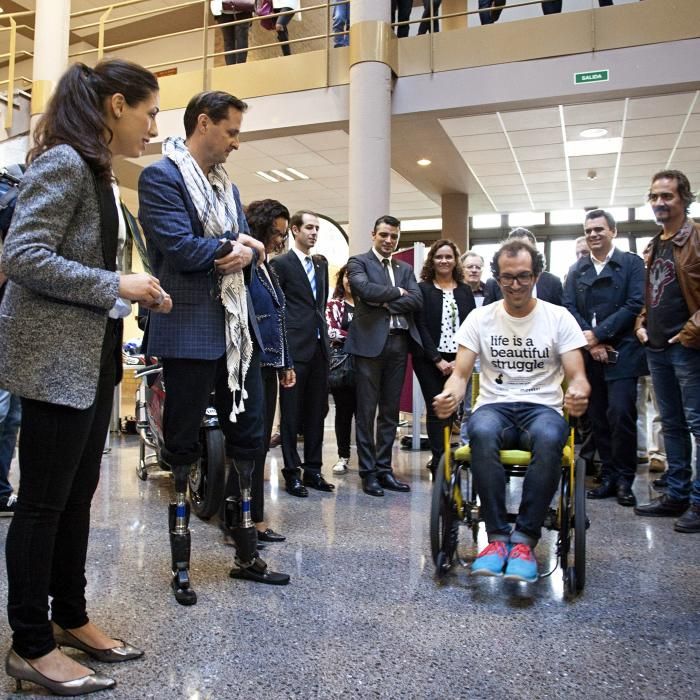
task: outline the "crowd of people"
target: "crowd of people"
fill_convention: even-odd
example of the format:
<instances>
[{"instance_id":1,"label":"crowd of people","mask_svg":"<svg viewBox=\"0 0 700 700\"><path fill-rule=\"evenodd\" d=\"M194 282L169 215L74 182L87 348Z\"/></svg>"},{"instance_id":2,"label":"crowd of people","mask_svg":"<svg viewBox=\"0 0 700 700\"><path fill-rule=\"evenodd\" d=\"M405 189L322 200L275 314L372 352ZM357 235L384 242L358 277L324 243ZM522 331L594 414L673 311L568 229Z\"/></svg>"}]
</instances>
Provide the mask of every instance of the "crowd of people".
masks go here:
<instances>
[{"instance_id":1,"label":"crowd of people","mask_svg":"<svg viewBox=\"0 0 700 700\"><path fill-rule=\"evenodd\" d=\"M322 474L323 429L327 412L331 358L344 368L334 383L338 461L332 472L340 477L352 471L351 424L355 417L357 468L364 493L375 498L412 489L395 475L392 460L406 366L410 354L426 401L432 469L444 450L442 434L463 404L471 408L464 419L489 543L472 564L472 573L533 582L539 577L534 549L559 477L559 459L569 429L561 407L573 418L588 414L593 444L602 465L599 484L587 493L592 500L613 497L640 516L673 516L678 533L700 533L700 277L700 229L687 215L694 196L684 173L668 169L653 176L648 197L661 230L641 257L615 248L616 223L606 210L588 211L583 222L585 244L563 283L546 272L532 232L516 228L490 261L493 280L482 284L483 258L443 237L430 247L418 281L411 266L393 256L400 244L400 220L385 213L374 222L369 251L349 257L330 293L328 260L313 253L320 231L319 215L305 209L291 214L281 202L267 199L244 205L223 164L239 144L247 103L224 91L195 94L184 111L184 138L170 136L163 141L163 158L145 167L138 182L139 216L148 246L148 273L132 273L123 266L127 216L111 166L116 156L139 157L156 133L159 96L157 78L144 68L122 60L105 60L92 69L78 62L65 73L37 127L13 222L2 251L4 295L0 309L0 389L21 400L18 499L0 501L14 516L7 535L8 616L13 635L5 669L19 684L29 680L57 694L81 694L112 687L115 681L60 652L59 646L79 649L98 661L124 662L144 653L98 626L87 614L85 571L92 497L97 486L115 385L121 378L122 320L136 303L149 312L145 352L160 358L167 387L164 410L162 462L173 474L173 498L168 509L173 595L184 606L198 602L190 577L191 539L186 475L200 457L199 427L213 389L229 467L220 514L221 526L235 552L229 577L282 586L291 576L272 570L260 556L259 547L286 539L264 519L264 471L279 386L285 491L299 499L336 489ZM638 506L632 487L636 472L638 379L650 373L663 428L667 466L659 498ZM505 476L497 458L499 448L524 444L533 454L514 528L505 518ZM480 361L480 393L472 407L467 384ZM304 437L303 458L296 439Z\"/></svg>"}]
</instances>

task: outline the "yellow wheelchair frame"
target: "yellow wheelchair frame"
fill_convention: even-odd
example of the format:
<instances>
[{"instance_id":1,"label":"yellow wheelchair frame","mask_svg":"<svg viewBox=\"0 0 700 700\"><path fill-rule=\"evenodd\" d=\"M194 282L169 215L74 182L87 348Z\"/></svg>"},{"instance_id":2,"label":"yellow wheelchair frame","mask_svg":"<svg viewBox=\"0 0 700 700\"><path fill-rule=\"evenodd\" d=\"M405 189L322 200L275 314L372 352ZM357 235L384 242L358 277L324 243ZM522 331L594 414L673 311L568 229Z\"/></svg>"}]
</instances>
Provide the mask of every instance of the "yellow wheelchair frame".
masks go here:
<instances>
[{"instance_id":1,"label":"yellow wheelchair frame","mask_svg":"<svg viewBox=\"0 0 700 700\"><path fill-rule=\"evenodd\" d=\"M457 552L460 526L471 530L473 542L477 542L480 519L480 509L471 471L471 450L468 444L454 449L450 444L450 429L445 427L445 451L435 474L431 504L430 525L431 551L438 579L444 577L457 562L466 565ZM561 567L566 592L573 596L582 591L585 584L585 553L587 528L585 486L585 466L581 460L576 461L574 451L574 430L571 429L562 454L562 472L557 509L551 509L543 525L548 529L558 531L557 546L557 562ZM508 476L525 476L532 454L523 450L501 450L500 459ZM473 375L473 397L478 396L478 373ZM508 514L509 521L514 522L517 514Z\"/></svg>"}]
</instances>

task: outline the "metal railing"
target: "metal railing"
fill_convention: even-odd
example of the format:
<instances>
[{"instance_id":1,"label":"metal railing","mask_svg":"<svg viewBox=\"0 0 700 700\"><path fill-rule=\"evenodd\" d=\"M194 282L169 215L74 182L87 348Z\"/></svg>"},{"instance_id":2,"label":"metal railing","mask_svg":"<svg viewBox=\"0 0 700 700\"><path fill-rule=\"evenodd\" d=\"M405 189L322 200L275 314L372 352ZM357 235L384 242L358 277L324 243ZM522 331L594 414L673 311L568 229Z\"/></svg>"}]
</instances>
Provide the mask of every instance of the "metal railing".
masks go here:
<instances>
[{"instance_id":1,"label":"metal railing","mask_svg":"<svg viewBox=\"0 0 700 700\"><path fill-rule=\"evenodd\" d=\"M0 35L9 34L8 41L9 47L7 52L0 54L0 61L7 59L8 65L8 76L6 80L0 81L0 86L6 86L7 100L7 108L5 114L4 127L7 131L12 128L14 108L14 97L16 82L20 81L26 86L31 86L32 80L24 76L15 77L17 57L32 58L33 54L27 51L16 51L17 30L26 30L33 33L33 28L25 24L17 25L16 18L22 18L35 15L33 11L25 11L0 15L0 22L9 21L9 26L0 26Z\"/></svg>"}]
</instances>

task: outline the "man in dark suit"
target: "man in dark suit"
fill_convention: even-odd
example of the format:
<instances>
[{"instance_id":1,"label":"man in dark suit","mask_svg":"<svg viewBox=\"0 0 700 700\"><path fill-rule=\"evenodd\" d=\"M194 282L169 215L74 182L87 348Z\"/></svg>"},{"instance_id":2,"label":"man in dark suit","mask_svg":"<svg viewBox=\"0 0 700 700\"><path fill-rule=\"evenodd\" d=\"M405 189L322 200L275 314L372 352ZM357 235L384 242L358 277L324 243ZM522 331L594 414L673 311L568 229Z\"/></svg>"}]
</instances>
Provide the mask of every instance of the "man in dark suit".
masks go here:
<instances>
[{"instance_id":1,"label":"man in dark suit","mask_svg":"<svg viewBox=\"0 0 700 700\"><path fill-rule=\"evenodd\" d=\"M239 272L265 254L263 245L250 236L237 189L229 180L223 166L230 152L238 149L240 129L247 103L223 91L209 91L193 96L184 113L185 139L171 137L164 142L164 158L144 169L139 180L139 215L147 240L153 272L167 282L174 309L163 324L161 314L150 315L147 354L160 358L167 392L164 405L162 458L173 472L176 493L169 512L173 576L171 584L178 603L191 606L198 599L190 584L189 569L190 552L189 505L186 499L188 474L201 457L200 426L213 388L227 456L234 461L235 469L230 469L229 482L245 473L252 473L255 458L263 448L262 385L259 363L261 342L251 305ZM256 553L256 528L232 521L231 528L238 552L229 576L276 584L289 582L289 575L270 572ZM245 410L230 421L235 399L229 387L231 366L249 365L236 376L246 390ZM233 325L222 303L222 287L234 281L241 282L235 297L240 313ZM235 404L239 404L242 392L236 391ZM227 329L234 341L227 345ZM227 363L227 353L238 358ZM231 483L226 486L227 493L232 492Z\"/></svg>"},{"instance_id":2,"label":"man in dark suit","mask_svg":"<svg viewBox=\"0 0 700 700\"><path fill-rule=\"evenodd\" d=\"M409 485L396 479L392 471L391 456L399 415L399 403L407 359L409 335L419 348L423 346L413 316L422 307L422 296L411 267L404 262L392 260L392 254L399 244L400 220L385 214L375 222L372 234L373 247L369 252L351 257L348 262L348 277L355 301L355 313L345 344L345 350L355 358L357 402L356 417L356 437L359 467L365 493L374 496L384 496L384 489L406 492L411 490ZM375 443L375 416L377 409L376 438Z\"/></svg>"},{"instance_id":3,"label":"man in dark suit","mask_svg":"<svg viewBox=\"0 0 700 700\"><path fill-rule=\"evenodd\" d=\"M559 278L544 270L537 281L535 289L533 291L533 296L556 305L562 305L563 287ZM492 278L486 281L486 289L484 297L484 305L497 301L503 298L503 294L496 280ZM523 227L519 227L512 230L508 235L508 239L519 238L524 238L528 240L533 247L537 248L537 243L536 238L532 232Z\"/></svg>"},{"instance_id":4,"label":"man in dark suit","mask_svg":"<svg viewBox=\"0 0 700 700\"><path fill-rule=\"evenodd\" d=\"M636 502L631 488L636 472L637 422L637 378L647 373L643 347L634 335L634 322L644 303L644 263L638 255L617 250L613 242L617 232L614 218L604 210L591 210L586 215L584 227L590 255L581 257L568 271L563 303L576 319L587 340L585 359L587 376L591 387L589 418L591 422L596 446L602 462L602 484L587 493L588 498L598 499L616 496L619 505L634 506Z\"/></svg>"},{"instance_id":5,"label":"man in dark suit","mask_svg":"<svg viewBox=\"0 0 700 700\"><path fill-rule=\"evenodd\" d=\"M319 234L319 220L312 211L299 211L290 218L290 226L294 243L288 253L275 257L271 262L286 298L287 330L289 350L294 363L296 378L296 385L280 394L281 424L281 440L284 464L283 471L287 493L300 497L308 496L307 487L326 492L334 490L335 486L325 480L321 473L324 422L328 409L328 367L330 352L325 313L325 306L328 295L328 264L323 256L310 254ZM302 464L297 448L297 437L301 427L304 439L303 483L301 477Z\"/></svg>"}]
</instances>

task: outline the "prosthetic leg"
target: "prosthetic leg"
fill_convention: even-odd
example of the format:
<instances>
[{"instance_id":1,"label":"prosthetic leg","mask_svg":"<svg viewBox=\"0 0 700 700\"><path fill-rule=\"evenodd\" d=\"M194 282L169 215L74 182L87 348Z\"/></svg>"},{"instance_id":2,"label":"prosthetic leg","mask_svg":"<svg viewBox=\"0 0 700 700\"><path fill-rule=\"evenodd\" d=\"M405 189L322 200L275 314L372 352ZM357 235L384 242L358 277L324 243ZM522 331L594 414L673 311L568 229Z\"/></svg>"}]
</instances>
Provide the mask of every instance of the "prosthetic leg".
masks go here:
<instances>
[{"instance_id":1,"label":"prosthetic leg","mask_svg":"<svg viewBox=\"0 0 700 700\"><path fill-rule=\"evenodd\" d=\"M175 483L175 502L169 503L169 523L172 563L172 576L171 585L177 602L182 605L193 605L198 601L195 591L191 588L189 575L191 544L191 537L189 529L190 506L186 499L187 481L190 465L177 465L171 467Z\"/></svg>"},{"instance_id":2,"label":"prosthetic leg","mask_svg":"<svg viewBox=\"0 0 700 700\"><path fill-rule=\"evenodd\" d=\"M228 496L224 504L224 521L227 529L233 538L236 549L236 555L234 561L234 566L229 573L230 577L275 585L284 585L289 583L290 578L288 574L274 572L269 570L265 561L259 557L258 550L257 531L251 517L250 511L251 501L251 479L255 463L251 460L234 460L233 467L228 478L238 478L240 486L241 497Z\"/></svg>"}]
</instances>

